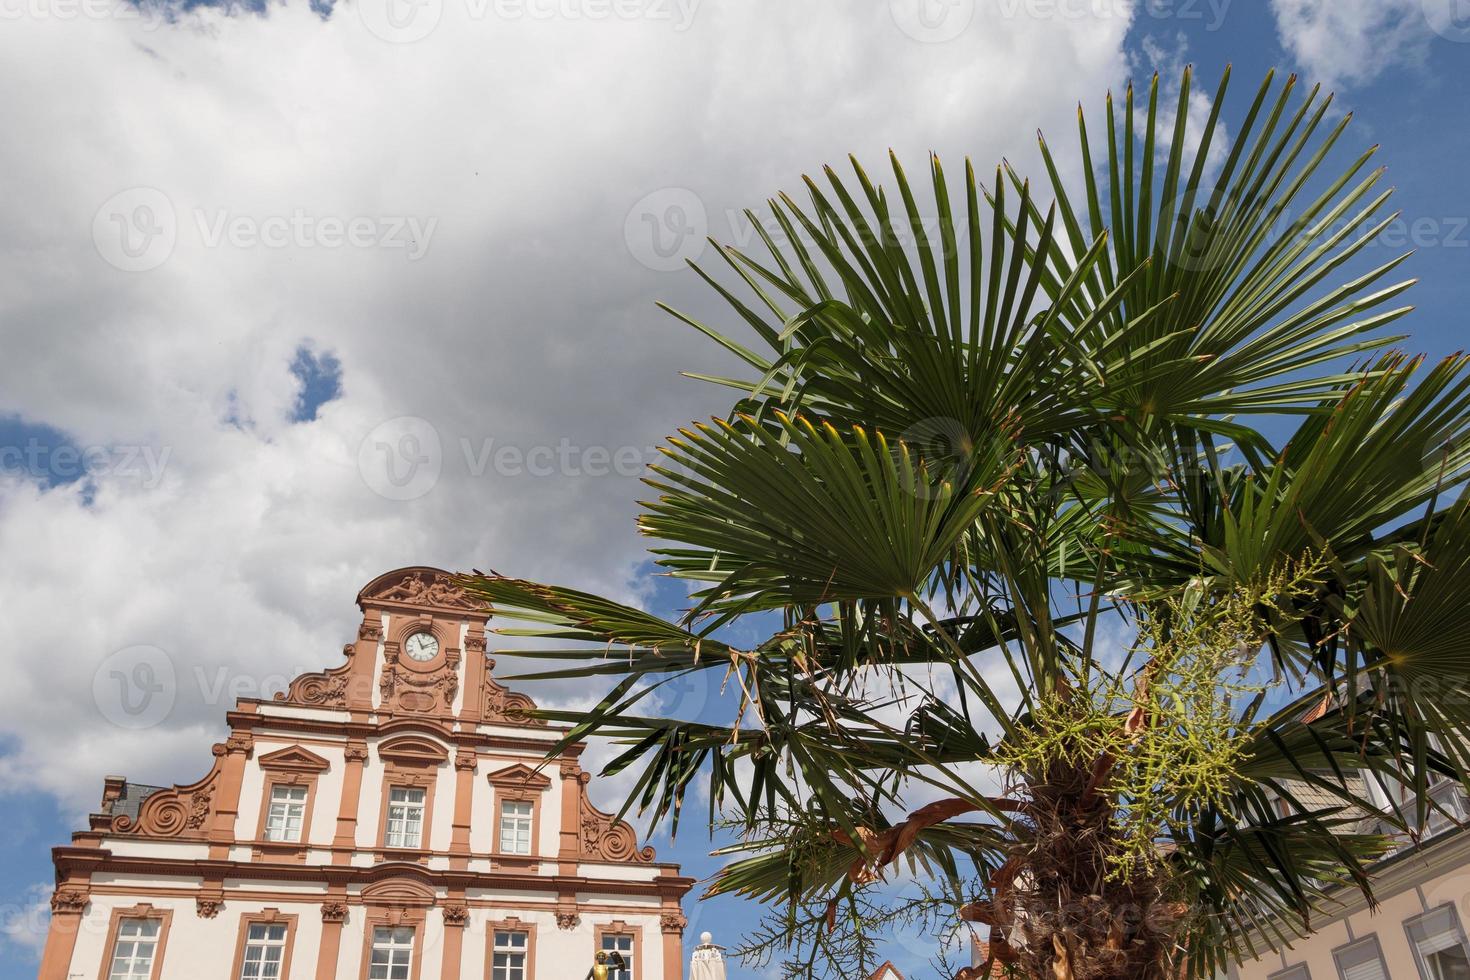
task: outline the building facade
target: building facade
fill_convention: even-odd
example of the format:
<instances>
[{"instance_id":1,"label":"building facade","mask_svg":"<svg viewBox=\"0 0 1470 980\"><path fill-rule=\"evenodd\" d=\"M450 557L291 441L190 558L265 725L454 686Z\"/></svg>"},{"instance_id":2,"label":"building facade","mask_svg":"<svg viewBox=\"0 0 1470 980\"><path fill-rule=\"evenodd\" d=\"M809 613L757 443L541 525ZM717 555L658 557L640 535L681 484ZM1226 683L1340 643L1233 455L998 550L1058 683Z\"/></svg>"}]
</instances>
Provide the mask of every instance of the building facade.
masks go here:
<instances>
[{"instance_id":1,"label":"building facade","mask_svg":"<svg viewBox=\"0 0 1470 980\"><path fill-rule=\"evenodd\" d=\"M1470 940L1465 929L1470 922L1470 831L1455 825L1470 820L1470 805L1457 783L1442 780L1431 792L1448 813L1434 813L1420 845L1402 844L1371 870L1376 908L1371 908L1358 890L1344 887L1339 893L1340 904L1312 923L1315 932L1284 949L1230 966L1225 980L1470 980ZM1385 796L1379 787L1370 785L1369 791L1375 798ZM1378 830L1369 818L1364 829ZM1399 804L1411 803L1406 794ZM1374 800L1385 807L1387 798Z\"/></svg>"},{"instance_id":2,"label":"building facade","mask_svg":"<svg viewBox=\"0 0 1470 980\"><path fill-rule=\"evenodd\" d=\"M244 699L227 716L229 735L213 748L213 767L197 782L169 787L144 786L111 776L88 828L54 851L57 882L40 980L580 980L599 949L619 951L628 964L617 980L682 979L682 899L694 883L639 843L631 827L592 806L576 744L548 763L544 756L563 732L525 717L531 699L497 683L486 650L487 612L437 569L408 567L377 577L358 595L363 621L342 665L299 677L272 701Z\"/></svg>"}]
</instances>

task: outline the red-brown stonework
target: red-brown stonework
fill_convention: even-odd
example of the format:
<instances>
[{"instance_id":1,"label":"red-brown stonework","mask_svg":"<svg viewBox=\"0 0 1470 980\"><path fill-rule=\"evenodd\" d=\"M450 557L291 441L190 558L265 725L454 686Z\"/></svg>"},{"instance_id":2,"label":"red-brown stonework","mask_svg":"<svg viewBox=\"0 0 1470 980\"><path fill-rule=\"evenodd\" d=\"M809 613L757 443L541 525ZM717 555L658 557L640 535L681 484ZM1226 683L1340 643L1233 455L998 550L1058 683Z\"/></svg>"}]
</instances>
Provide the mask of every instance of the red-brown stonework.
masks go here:
<instances>
[{"instance_id":1,"label":"red-brown stonework","mask_svg":"<svg viewBox=\"0 0 1470 980\"><path fill-rule=\"evenodd\" d=\"M678 980L681 976L682 900L694 883L638 841L634 828L592 805L578 744L546 758L564 731L528 716L536 702L496 681L487 628L492 614L442 570L416 566L382 574L358 594L362 620L340 663L299 676L271 700L243 699L226 716L229 737L211 749L213 767L197 782L153 788L110 776L89 826L53 852L57 875L51 928L38 980L91 976L135 928L159 932L154 977L203 976L248 954L253 930L284 941L294 980L364 980L376 941L411 944L418 980L489 976L497 933L528 950L527 977L581 976L603 933L636 937L640 980ZM222 933L234 947L218 949Z\"/></svg>"}]
</instances>

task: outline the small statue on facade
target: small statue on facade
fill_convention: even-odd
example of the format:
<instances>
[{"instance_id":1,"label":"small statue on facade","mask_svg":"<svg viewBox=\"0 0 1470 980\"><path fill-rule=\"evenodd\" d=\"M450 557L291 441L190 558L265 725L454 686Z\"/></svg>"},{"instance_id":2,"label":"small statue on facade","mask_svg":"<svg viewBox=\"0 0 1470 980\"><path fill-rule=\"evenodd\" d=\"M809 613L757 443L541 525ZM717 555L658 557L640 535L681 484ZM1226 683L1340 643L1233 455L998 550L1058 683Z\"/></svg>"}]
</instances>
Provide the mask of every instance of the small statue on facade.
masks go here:
<instances>
[{"instance_id":1,"label":"small statue on facade","mask_svg":"<svg viewBox=\"0 0 1470 980\"><path fill-rule=\"evenodd\" d=\"M610 970L621 970L626 968L627 964L620 952L614 951L609 955L608 951L600 950L596 953L594 964L588 972L583 980L608 980L611 975Z\"/></svg>"}]
</instances>

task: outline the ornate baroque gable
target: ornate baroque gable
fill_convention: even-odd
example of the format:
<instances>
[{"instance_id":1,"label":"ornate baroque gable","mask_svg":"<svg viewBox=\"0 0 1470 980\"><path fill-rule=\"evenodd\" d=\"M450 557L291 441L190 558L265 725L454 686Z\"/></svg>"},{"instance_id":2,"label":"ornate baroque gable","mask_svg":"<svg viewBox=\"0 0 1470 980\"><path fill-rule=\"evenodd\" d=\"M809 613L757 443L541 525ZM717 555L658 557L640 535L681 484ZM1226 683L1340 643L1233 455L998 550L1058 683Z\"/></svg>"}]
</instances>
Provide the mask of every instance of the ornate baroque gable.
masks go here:
<instances>
[{"instance_id":1,"label":"ornate baroque gable","mask_svg":"<svg viewBox=\"0 0 1470 980\"><path fill-rule=\"evenodd\" d=\"M483 720L496 723L545 726L545 720L527 717L527 712L535 709L537 705L529 696L510 690L496 681L493 676L495 661L487 657L483 684L481 709Z\"/></svg>"},{"instance_id":2,"label":"ornate baroque gable","mask_svg":"<svg viewBox=\"0 0 1470 980\"><path fill-rule=\"evenodd\" d=\"M491 616L490 607L466 591L456 576L439 569L417 566L384 573L363 588L356 599L364 614L356 642L343 648L346 664L300 675L274 700L296 706L360 711L381 710L397 715L421 715L509 725L545 725L546 721L526 717L537 706L529 696L508 689L493 678L494 661L486 656L485 623ZM409 657L423 649L405 651L405 644L419 634L431 636L439 651L437 655ZM382 669L375 666L381 651Z\"/></svg>"},{"instance_id":3,"label":"ornate baroque gable","mask_svg":"<svg viewBox=\"0 0 1470 980\"><path fill-rule=\"evenodd\" d=\"M652 863L656 857L654 849L650 845L639 849L636 832L627 822L614 819L613 815L601 811L591 804L586 789L592 774L583 772L579 777L581 783L579 827L580 854L584 860L639 864Z\"/></svg>"},{"instance_id":4,"label":"ornate baroque gable","mask_svg":"<svg viewBox=\"0 0 1470 980\"><path fill-rule=\"evenodd\" d=\"M419 567L398 570L379 577L362 590L358 597L359 605L371 601L429 607L449 610L489 612L488 607L478 600L471 598L450 574L437 569Z\"/></svg>"},{"instance_id":5,"label":"ornate baroque gable","mask_svg":"<svg viewBox=\"0 0 1470 980\"><path fill-rule=\"evenodd\" d=\"M113 815L107 822L107 829L116 834L168 838L204 839L208 833L220 768L217 764L206 777L195 783L156 791L147 796L139 806L136 817L126 813Z\"/></svg>"},{"instance_id":6,"label":"ornate baroque gable","mask_svg":"<svg viewBox=\"0 0 1470 980\"><path fill-rule=\"evenodd\" d=\"M373 647L383 638L381 625L370 618L364 620L358 631L359 644L348 644L342 649L347 662L340 666L322 671L303 674L293 680L287 691L274 694L275 701L313 707L344 708L348 706L350 695L364 692L351 690L354 683L353 661L360 644L365 647ZM358 687L365 687L359 680Z\"/></svg>"},{"instance_id":7,"label":"ornate baroque gable","mask_svg":"<svg viewBox=\"0 0 1470 980\"><path fill-rule=\"evenodd\" d=\"M459 668L461 657L458 649L450 649L445 653L443 662L438 668L428 672L410 670L402 663L400 643L388 642L384 649L384 666L379 683L381 703L385 708L420 714L447 714L452 711L454 702L459 692Z\"/></svg>"}]
</instances>

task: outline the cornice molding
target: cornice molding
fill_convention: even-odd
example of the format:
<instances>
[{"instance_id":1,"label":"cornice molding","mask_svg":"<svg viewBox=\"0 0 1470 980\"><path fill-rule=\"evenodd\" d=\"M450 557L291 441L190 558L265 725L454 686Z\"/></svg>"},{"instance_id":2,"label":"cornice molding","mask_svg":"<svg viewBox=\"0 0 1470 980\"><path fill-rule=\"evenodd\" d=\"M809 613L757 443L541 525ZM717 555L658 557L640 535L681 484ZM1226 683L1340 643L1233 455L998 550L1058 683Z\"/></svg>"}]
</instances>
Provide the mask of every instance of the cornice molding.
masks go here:
<instances>
[{"instance_id":1,"label":"cornice molding","mask_svg":"<svg viewBox=\"0 0 1470 980\"><path fill-rule=\"evenodd\" d=\"M203 859L184 860L115 854L105 849L87 849L79 862L74 848L55 848L53 854L59 873L124 874L162 878L280 882L321 884L324 889L344 889L392 880L412 880L426 887L462 893L466 889L516 890L543 893L553 899L567 893L669 898L676 901L692 890L696 879L678 875L678 865L647 865L650 869L668 872L646 880L592 877L580 875L542 875L509 869L482 871L428 868L407 862L385 862L368 868L345 865L307 865Z\"/></svg>"}]
</instances>

